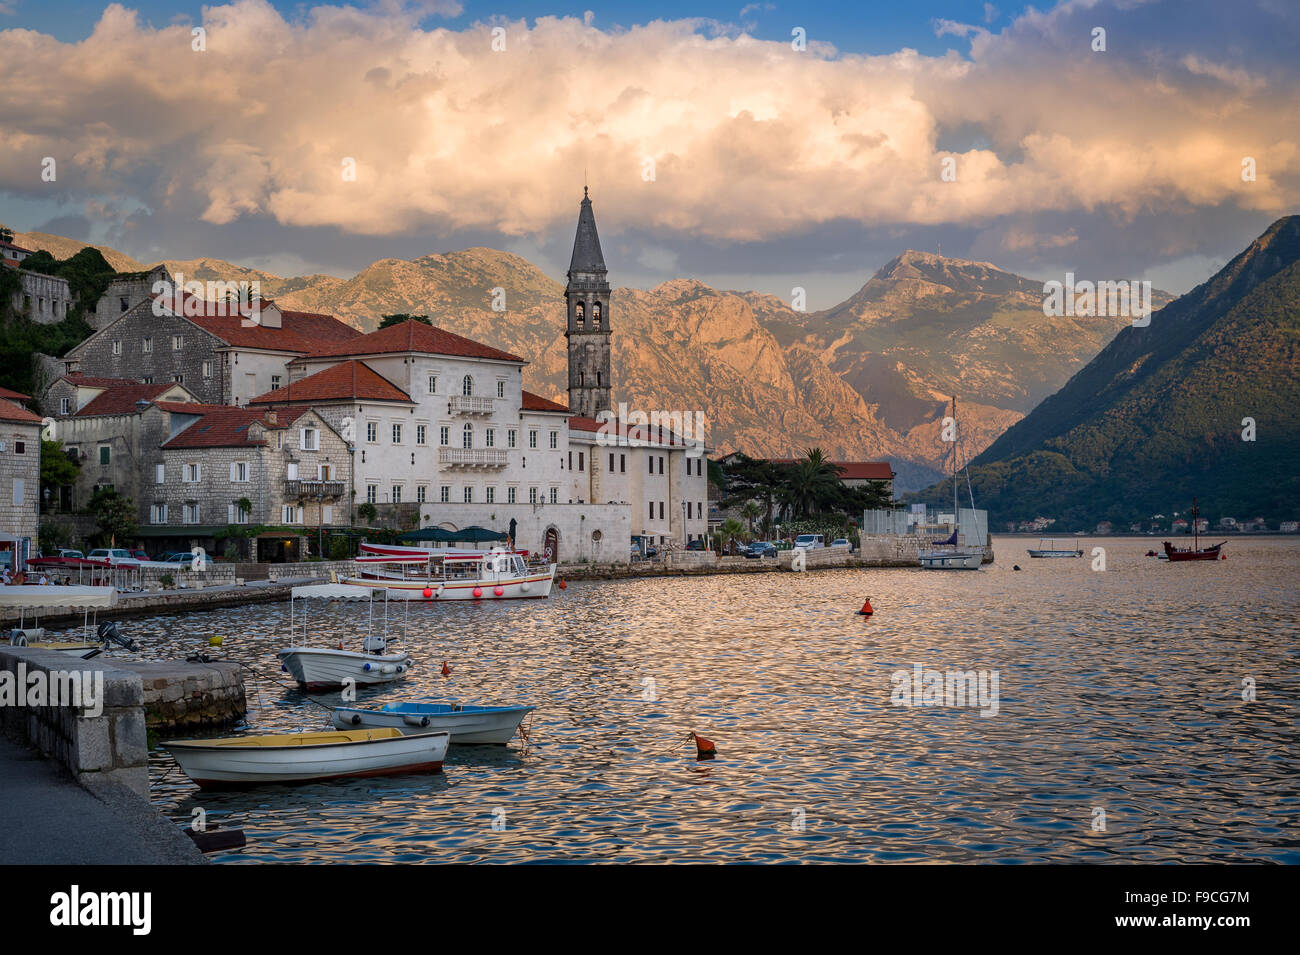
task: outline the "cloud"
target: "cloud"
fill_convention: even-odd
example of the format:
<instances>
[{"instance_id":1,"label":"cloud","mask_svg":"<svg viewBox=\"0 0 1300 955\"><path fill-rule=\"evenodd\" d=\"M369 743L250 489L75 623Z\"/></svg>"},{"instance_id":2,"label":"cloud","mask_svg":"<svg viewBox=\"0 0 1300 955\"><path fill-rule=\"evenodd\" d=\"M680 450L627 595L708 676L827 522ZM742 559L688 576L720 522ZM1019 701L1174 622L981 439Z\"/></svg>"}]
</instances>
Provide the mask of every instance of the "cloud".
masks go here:
<instances>
[{"instance_id":1,"label":"cloud","mask_svg":"<svg viewBox=\"0 0 1300 955\"><path fill-rule=\"evenodd\" d=\"M1161 46L1160 11L1147 5L1066 4L1044 13L1030 9L1000 32L943 21L937 30L969 39L969 53L848 55L812 41L805 53L705 21L665 21L601 30L589 18L494 19L458 31L423 25L429 12L454 12L458 5L380 3L364 9L318 6L289 19L263 0L204 7L207 50L192 53L189 24L153 28L120 4L109 5L89 38L73 45L22 28L0 31L0 108L8 134L0 152L0 189L18 196L127 196L155 215L222 226L269 219L283 227L377 236L474 230L530 239L571 222L584 170L601 207L602 231L635 222L665 245L677 238L739 244L795 235L842 220L878 229L969 227L1044 213L1104 214L1119 224L1166 210L1239 208L1278 214L1295 209L1300 192L1294 104L1300 91L1296 67L1281 51L1296 34L1288 13L1255 13L1255 30L1277 36L1278 53L1257 58L1218 36L1243 27L1210 4L1198 12L1202 33ZM957 153L939 147L946 131L977 130ZM1089 51L1089 29L1107 23L1110 53ZM44 155L59 159L58 183L39 180ZM1256 158L1258 180L1241 182L1241 159ZM956 158L956 181L941 179L941 159ZM505 50L493 50L493 27L504 28ZM347 158L355 159L355 182L342 175Z\"/></svg>"}]
</instances>

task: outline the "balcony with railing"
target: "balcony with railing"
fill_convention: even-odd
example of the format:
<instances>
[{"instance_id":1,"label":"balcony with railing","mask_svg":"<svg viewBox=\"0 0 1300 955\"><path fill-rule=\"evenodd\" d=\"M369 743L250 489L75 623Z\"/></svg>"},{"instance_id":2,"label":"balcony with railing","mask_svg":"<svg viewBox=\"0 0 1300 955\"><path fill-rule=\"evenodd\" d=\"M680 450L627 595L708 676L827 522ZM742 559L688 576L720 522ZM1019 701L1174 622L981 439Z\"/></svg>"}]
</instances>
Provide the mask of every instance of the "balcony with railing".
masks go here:
<instances>
[{"instance_id":1,"label":"balcony with railing","mask_svg":"<svg viewBox=\"0 0 1300 955\"><path fill-rule=\"evenodd\" d=\"M506 466L508 453L505 449L487 448L464 448L442 447L439 451L439 465L454 467L489 468L501 468Z\"/></svg>"},{"instance_id":2,"label":"balcony with railing","mask_svg":"<svg viewBox=\"0 0 1300 955\"><path fill-rule=\"evenodd\" d=\"M346 483L342 481L321 480L287 479L284 483L285 499L294 500L338 499L344 497L346 493Z\"/></svg>"},{"instance_id":3,"label":"balcony with railing","mask_svg":"<svg viewBox=\"0 0 1300 955\"><path fill-rule=\"evenodd\" d=\"M493 411L493 397L478 395L452 395L449 399L449 411L454 414L490 415Z\"/></svg>"}]
</instances>

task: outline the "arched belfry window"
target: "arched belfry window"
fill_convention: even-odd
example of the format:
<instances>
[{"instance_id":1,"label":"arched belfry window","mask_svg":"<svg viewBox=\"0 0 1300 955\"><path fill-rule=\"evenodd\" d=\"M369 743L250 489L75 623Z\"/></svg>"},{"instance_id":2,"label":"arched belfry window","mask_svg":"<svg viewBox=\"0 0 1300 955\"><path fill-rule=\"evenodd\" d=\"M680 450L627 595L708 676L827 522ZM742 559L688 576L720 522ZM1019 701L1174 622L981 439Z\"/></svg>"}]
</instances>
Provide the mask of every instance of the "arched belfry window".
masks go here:
<instances>
[{"instance_id":1,"label":"arched belfry window","mask_svg":"<svg viewBox=\"0 0 1300 955\"><path fill-rule=\"evenodd\" d=\"M473 393L473 383L471 375L466 375L463 379L462 391L464 396L471 396Z\"/></svg>"},{"instance_id":2,"label":"arched belfry window","mask_svg":"<svg viewBox=\"0 0 1300 955\"><path fill-rule=\"evenodd\" d=\"M596 302L593 306L593 328L596 330L600 330L602 321L602 308L600 303Z\"/></svg>"},{"instance_id":3,"label":"arched belfry window","mask_svg":"<svg viewBox=\"0 0 1300 955\"><path fill-rule=\"evenodd\" d=\"M582 328L585 324L585 302L578 302L575 306L575 318L577 327Z\"/></svg>"},{"instance_id":4,"label":"arched belfry window","mask_svg":"<svg viewBox=\"0 0 1300 955\"><path fill-rule=\"evenodd\" d=\"M463 448L470 449L473 447L473 426L467 423L464 427L463 434Z\"/></svg>"}]
</instances>

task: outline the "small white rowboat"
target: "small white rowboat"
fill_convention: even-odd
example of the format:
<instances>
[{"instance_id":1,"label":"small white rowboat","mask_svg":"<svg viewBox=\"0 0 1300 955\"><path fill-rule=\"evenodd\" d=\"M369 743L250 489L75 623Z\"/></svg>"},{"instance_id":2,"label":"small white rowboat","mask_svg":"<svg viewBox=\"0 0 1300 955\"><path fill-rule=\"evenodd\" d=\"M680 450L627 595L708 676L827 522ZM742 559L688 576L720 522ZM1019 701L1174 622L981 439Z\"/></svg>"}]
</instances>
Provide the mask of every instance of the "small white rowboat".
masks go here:
<instances>
[{"instance_id":1,"label":"small white rowboat","mask_svg":"<svg viewBox=\"0 0 1300 955\"><path fill-rule=\"evenodd\" d=\"M202 788L236 787L269 783L295 783L353 777L364 777L441 771L450 736L445 732L429 732L408 736L392 728L363 730L333 731L181 741L162 744L189 778Z\"/></svg>"},{"instance_id":2,"label":"small white rowboat","mask_svg":"<svg viewBox=\"0 0 1300 955\"><path fill-rule=\"evenodd\" d=\"M333 724L342 729L382 727L391 727L408 734L441 731L450 732L452 744L506 744L513 738L523 718L536 707L525 705L503 706L484 706L436 703L394 702L375 709L339 707L333 711Z\"/></svg>"}]
</instances>

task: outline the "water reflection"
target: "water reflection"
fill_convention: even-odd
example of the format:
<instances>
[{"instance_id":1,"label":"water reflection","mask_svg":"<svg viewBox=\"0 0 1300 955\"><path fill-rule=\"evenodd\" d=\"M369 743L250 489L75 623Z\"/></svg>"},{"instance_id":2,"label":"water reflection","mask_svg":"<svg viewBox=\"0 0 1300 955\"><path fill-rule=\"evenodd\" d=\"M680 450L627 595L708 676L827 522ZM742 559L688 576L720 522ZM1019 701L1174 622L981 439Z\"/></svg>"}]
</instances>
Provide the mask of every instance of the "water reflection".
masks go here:
<instances>
[{"instance_id":1,"label":"water reflection","mask_svg":"<svg viewBox=\"0 0 1300 955\"><path fill-rule=\"evenodd\" d=\"M1172 565L1143 557L1150 541L1106 541L1108 571L1096 574L1084 560L1029 561L1022 541L1000 541L1000 563L975 575L878 570L576 583L546 602L401 607L390 621L419 663L406 684L359 691L360 706L416 695L476 703L536 703L530 745L452 748L443 774L199 794L161 750L151 755L155 803L180 823L201 807L212 821L246 828L248 847L216 856L221 861L965 861L1296 862L1295 686L1300 544L1281 540L1233 541L1224 563ZM210 633L224 637L223 653L251 665L247 729L260 732L324 728L339 694L307 696L285 686L273 654L288 638L286 604L131 620L122 626L156 658L205 650ZM942 669L986 669L1000 672L999 715L982 719L975 709L891 706L891 675L917 664ZM314 636L329 646L366 629L365 609L338 604L308 621ZM719 759L698 764L686 735L691 729L717 742ZM867 594L878 612L869 620L853 614ZM1256 681L1258 700L1242 702L1244 678ZM1097 807L1105 809L1106 831L1091 828Z\"/></svg>"}]
</instances>

